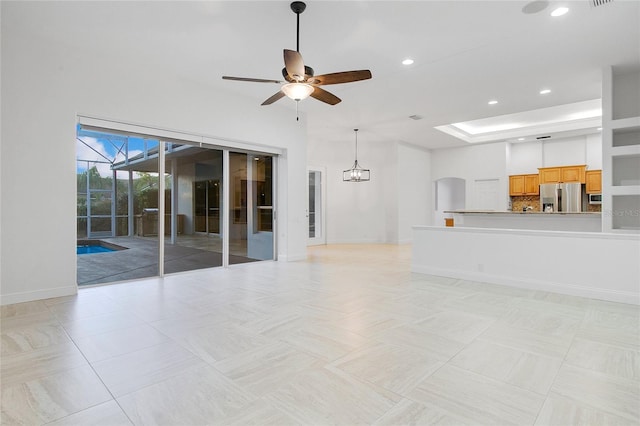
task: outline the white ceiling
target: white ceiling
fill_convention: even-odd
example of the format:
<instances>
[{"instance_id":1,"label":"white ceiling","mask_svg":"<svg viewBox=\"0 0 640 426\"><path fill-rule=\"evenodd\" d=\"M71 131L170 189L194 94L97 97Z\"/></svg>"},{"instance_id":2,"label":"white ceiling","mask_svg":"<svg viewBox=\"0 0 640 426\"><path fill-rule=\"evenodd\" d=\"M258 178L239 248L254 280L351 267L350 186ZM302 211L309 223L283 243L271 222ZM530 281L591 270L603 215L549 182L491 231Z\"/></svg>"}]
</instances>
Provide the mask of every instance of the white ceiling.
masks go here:
<instances>
[{"instance_id":1,"label":"white ceiling","mask_svg":"<svg viewBox=\"0 0 640 426\"><path fill-rule=\"evenodd\" d=\"M344 101L332 107L310 98L300 103L300 110L307 113L309 140L352 140L352 129L358 126L363 140L404 142L430 148L461 146L467 143L437 130L436 126L597 99L601 97L601 72L603 65L621 65L623 70L640 67L640 1L619 0L594 8L589 1L549 1L548 9L532 15L521 12L527 1L307 1L307 9L301 16L300 50L306 63L319 74L357 69L371 69L372 80L325 87ZM220 1L190 2L173 1L167 2L37 2L20 24L28 30L76 47L87 48L101 57L147 63L149 67L160 66L183 77L245 97L248 107L255 107L278 90L276 85L221 80L221 75L281 79L282 49L295 49L296 20L288 1ZM285 98L266 108L289 108L295 121L295 102ZM557 19L549 16L550 11L561 4L571 7L569 13ZM400 64L406 56L416 60L410 67ZM538 92L547 87L553 92L542 97ZM425 118L418 121L407 118L415 114ZM499 100L498 105L487 105L490 98Z\"/></svg>"}]
</instances>

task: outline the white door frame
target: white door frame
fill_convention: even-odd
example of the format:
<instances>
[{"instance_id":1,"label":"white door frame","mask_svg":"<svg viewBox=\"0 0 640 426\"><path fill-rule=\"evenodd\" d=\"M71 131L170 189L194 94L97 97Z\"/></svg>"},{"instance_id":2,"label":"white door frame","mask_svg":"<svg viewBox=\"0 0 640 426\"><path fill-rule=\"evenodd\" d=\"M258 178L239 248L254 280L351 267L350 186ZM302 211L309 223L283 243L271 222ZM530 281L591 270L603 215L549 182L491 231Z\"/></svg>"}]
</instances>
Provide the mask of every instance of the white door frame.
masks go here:
<instances>
[{"instance_id":1,"label":"white door frame","mask_svg":"<svg viewBox=\"0 0 640 426\"><path fill-rule=\"evenodd\" d=\"M308 166L307 171L307 179L310 172L320 172L320 192L318 197L316 197L316 210L318 207L318 198L319 198L320 209L320 233L316 232L316 236L312 238L308 236L307 244L308 246L317 245L322 245L326 244L326 167L318 166ZM309 186L307 181L307 195L306 199L308 204L309 196ZM306 213L306 217L309 218L309 207L307 204ZM308 220L307 222L307 237L308 235Z\"/></svg>"}]
</instances>

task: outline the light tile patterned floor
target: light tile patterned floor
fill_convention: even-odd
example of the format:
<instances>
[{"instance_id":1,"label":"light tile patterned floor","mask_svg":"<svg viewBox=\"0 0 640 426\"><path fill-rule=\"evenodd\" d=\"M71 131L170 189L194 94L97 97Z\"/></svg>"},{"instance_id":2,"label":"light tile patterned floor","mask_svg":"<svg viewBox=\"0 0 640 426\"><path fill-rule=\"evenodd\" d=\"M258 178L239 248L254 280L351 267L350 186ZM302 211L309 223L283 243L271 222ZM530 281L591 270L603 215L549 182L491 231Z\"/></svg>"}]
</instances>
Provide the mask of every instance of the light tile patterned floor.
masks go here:
<instances>
[{"instance_id":1,"label":"light tile patterned floor","mask_svg":"<svg viewBox=\"0 0 640 426\"><path fill-rule=\"evenodd\" d=\"M262 262L119 284L81 289L79 295L2 307L1 344L2 424L107 425L233 425L476 424L557 425L640 424L640 308L636 306L410 273L410 246L354 245L311 247L307 262Z\"/></svg>"}]
</instances>

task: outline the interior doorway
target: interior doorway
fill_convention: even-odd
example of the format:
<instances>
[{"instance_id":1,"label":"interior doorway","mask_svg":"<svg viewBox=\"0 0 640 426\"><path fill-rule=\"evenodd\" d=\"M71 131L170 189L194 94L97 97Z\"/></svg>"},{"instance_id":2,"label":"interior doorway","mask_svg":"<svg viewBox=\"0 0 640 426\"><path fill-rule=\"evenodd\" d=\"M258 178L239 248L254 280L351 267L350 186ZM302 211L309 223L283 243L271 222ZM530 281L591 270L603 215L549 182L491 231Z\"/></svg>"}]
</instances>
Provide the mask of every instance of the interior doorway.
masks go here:
<instances>
[{"instance_id":1,"label":"interior doorway","mask_svg":"<svg viewBox=\"0 0 640 426\"><path fill-rule=\"evenodd\" d=\"M435 180L435 209L434 218L436 226L445 226L445 219L454 217L451 213L444 213L448 211L464 209L466 204L466 184L465 179L453 177L447 177Z\"/></svg>"}]
</instances>

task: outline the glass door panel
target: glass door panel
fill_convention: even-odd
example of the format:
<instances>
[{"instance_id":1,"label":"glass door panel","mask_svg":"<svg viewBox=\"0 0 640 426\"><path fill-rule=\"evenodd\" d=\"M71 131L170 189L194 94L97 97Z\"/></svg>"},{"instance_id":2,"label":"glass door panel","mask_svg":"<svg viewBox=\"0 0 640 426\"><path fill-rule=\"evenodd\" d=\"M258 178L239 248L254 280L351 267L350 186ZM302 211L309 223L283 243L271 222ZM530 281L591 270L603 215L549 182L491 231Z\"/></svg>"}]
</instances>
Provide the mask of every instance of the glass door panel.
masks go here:
<instances>
[{"instance_id":1,"label":"glass door panel","mask_svg":"<svg viewBox=\"0 0 640 426\"><path fill-rule=\"evenodd\" d=\"M221 188L224 176L222 150L204 148L184 142L173 143L166 153L165 168L167 175L165 214L165 228L164 273L171 273L222 266L222 241L220 209L222 192Z\"/></svg>"},{"instance_id":2,"label":"glass door panel","mask_svg":"<svg viewBox=\"0 0 640 426\"><path fill-rule=\"evenodd\" d=\"M234 264L262 260L272 260L274 256L273 223L273 157L265 155L257 155L229 152L230 171L229 190L230 195L229 246L229 264Z\"/></svg>"},{"instance_id":3,"label":"glass door panel","mask_svg":"<svg viewBox=\"0 0 640 426\"><path fill-rule=\"evenodd\" d=\"M150 138L133 137L96 129L84 129L79 125L76 136L77 182L77 284L88 285L152 277L159 275L157 222L158 200L158 141Z\"/></svg>"}]
</instances>

